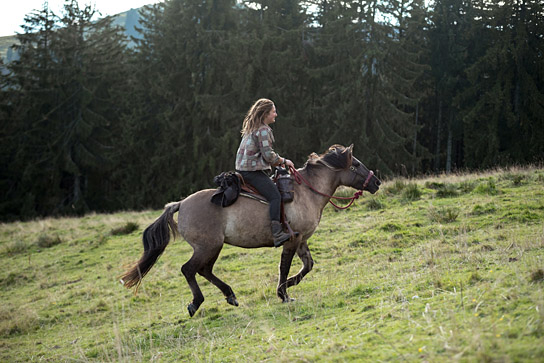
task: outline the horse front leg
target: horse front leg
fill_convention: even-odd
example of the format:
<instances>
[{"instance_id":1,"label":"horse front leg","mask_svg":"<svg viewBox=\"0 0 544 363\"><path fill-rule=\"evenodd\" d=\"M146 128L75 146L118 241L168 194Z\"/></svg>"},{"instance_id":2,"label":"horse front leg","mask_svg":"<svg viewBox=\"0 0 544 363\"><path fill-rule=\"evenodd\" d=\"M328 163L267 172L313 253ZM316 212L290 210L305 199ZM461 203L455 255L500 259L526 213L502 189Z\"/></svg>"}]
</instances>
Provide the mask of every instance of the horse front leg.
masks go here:
<instances>
[{"instance_id":1,"label":"horse front leg","mask_svg":"<svg viewBox=\"0 0 544 363\"><path fill-rule=\"evenodd\" d=\"M297 248L289 243L284 245L281 257L279 268L279 278L277 290L277 295L284 303L291 301L287 293L287 279L293 258Z\"/></svg>"},{"instance_id":2,"label":"horse front leg","mask_svg":"<svg viewBox=\"0 0 544 363\"><path fill-rule=\"evenodd\" d=\"M299 257L303 263L303 266L299 272L295 275L291 277L287 280L287 288L298 284L304 277L308 273L312 270L314 263L308 246L307 241L303 241L299 246L296 251Z\"/></svg>"}]
</instances>

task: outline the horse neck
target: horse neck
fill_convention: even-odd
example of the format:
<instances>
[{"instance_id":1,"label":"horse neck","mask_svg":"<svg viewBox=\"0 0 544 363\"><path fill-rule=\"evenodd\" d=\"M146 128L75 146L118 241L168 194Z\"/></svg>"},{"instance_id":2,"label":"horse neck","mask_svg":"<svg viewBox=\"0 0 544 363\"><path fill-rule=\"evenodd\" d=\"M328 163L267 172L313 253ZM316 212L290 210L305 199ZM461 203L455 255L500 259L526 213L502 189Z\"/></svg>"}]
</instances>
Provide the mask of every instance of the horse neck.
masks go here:
<instances>
[{"instance_id":1,"label":"horse neck","mask_svg":"<svg viewBox=\"0 0 544 363\"><path fill-rule=\"evenodd\" d=\"M305 168L299 171L302 176L306 179L313 188L323 194L330 196L332 196L340 184L338 180L337 173L325 167L316 169L310 173ZM309 198L317 204L321 211L326 205L330 201L330 197L323 196L310 190L304 183L301 187L308 191Z\"/></svg>"}]
</instances>

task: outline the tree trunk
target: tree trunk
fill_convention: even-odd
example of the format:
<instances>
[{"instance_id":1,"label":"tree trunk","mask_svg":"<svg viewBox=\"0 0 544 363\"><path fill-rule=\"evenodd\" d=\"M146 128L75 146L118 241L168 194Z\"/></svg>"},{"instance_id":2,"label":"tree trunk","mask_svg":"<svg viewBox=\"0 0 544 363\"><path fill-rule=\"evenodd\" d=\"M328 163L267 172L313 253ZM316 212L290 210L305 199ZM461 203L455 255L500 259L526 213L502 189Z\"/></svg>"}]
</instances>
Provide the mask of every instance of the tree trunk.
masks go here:
<instances>
[{"instance_id":1,"label":"tree trunk","mask_svg":"<svg viewBox=\"0 0 544 363\"><path fill-rule=\"evenodd\" d=\"M450 173L451 172L452 158L452 129L451 125L453 117L453 111L450 117L450 123L448 126L447 150L446 161L446 173Z\"/></svg>"},{"instance_id":2,"label":"tree trunk","mask_svg":"<svg viewBox=\"0 0 544 363\"><path fill-rule=\"evenodd\" d=\"M436 172L438 172L440 165L440 157L441 139L442 109L442 101L439 101L439 108L438 112L437 129L436 148L435 153L434 168Z\"/></svg>"},{"instance_id":3,"label":"tree trunk","mask_svg":"<svg viewBox=\"0 0 544 363\"><path fill-rule=\"evenodd\" d=\"M412 166L412 175L415 175L416 170L417 156L417 135L418 131L417 127L418 127L419 107L419 101L416 105L415 120L415 130L414 135L413 150L413 154L414 160Z\"/></svg>"}]
</instances>

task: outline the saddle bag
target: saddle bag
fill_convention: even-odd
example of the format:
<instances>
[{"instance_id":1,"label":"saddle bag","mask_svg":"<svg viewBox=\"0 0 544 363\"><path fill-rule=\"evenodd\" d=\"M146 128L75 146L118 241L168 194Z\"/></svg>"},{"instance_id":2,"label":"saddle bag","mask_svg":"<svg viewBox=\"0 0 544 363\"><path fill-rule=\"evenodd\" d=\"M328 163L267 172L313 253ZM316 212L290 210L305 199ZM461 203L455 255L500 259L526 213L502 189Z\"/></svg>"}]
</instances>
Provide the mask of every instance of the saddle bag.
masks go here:
<instances>
[{"instance_id":1,"label":"saddle bag","mask_svg":"<svg viewBox=\"0 0 544 363\"><path fill-rule=\"evenodd\" d=\"M294 189L293 178L285 168L276 168L276 176L275 178L277 186L281 196L281 200L285 203L289 203L293 201L294 197Z\"/></svg>"},{"instance_id":2,"label":"saddle bag","mask_svg":"<svg viewBox=\"0 0 544 363\"><path fill-rule=\"evenodd\" d=\"M227 207L233 204L237 200L240 193L241 187L239 178L235 172L230 171L228 172L224 172L214 178L214 182L218 187L215 193L212 195L211 202L215 204L223 207Z\"/></svg>"}]
</instances>

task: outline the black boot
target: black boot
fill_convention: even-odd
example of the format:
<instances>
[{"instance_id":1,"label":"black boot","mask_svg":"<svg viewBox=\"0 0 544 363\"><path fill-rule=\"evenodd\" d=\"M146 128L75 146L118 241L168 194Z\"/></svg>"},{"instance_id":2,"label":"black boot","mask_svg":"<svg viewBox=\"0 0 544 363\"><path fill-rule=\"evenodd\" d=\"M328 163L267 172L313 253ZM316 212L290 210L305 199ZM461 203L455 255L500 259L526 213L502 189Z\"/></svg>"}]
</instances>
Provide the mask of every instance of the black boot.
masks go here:
<instances>
[{"instance_id":1,"label":"black boot","mask_svg":"<svg viewBox=\"0 0 544 363\"><path fill-rule=\"evenodd\" d=\"M274 239L274 245L276 248L281 246L283 245L285 241L289 240L292 236L288 233L284 232L280 222L276 221L272 221L271 224L271 229Z\"/></svg>"}]
</instances>

